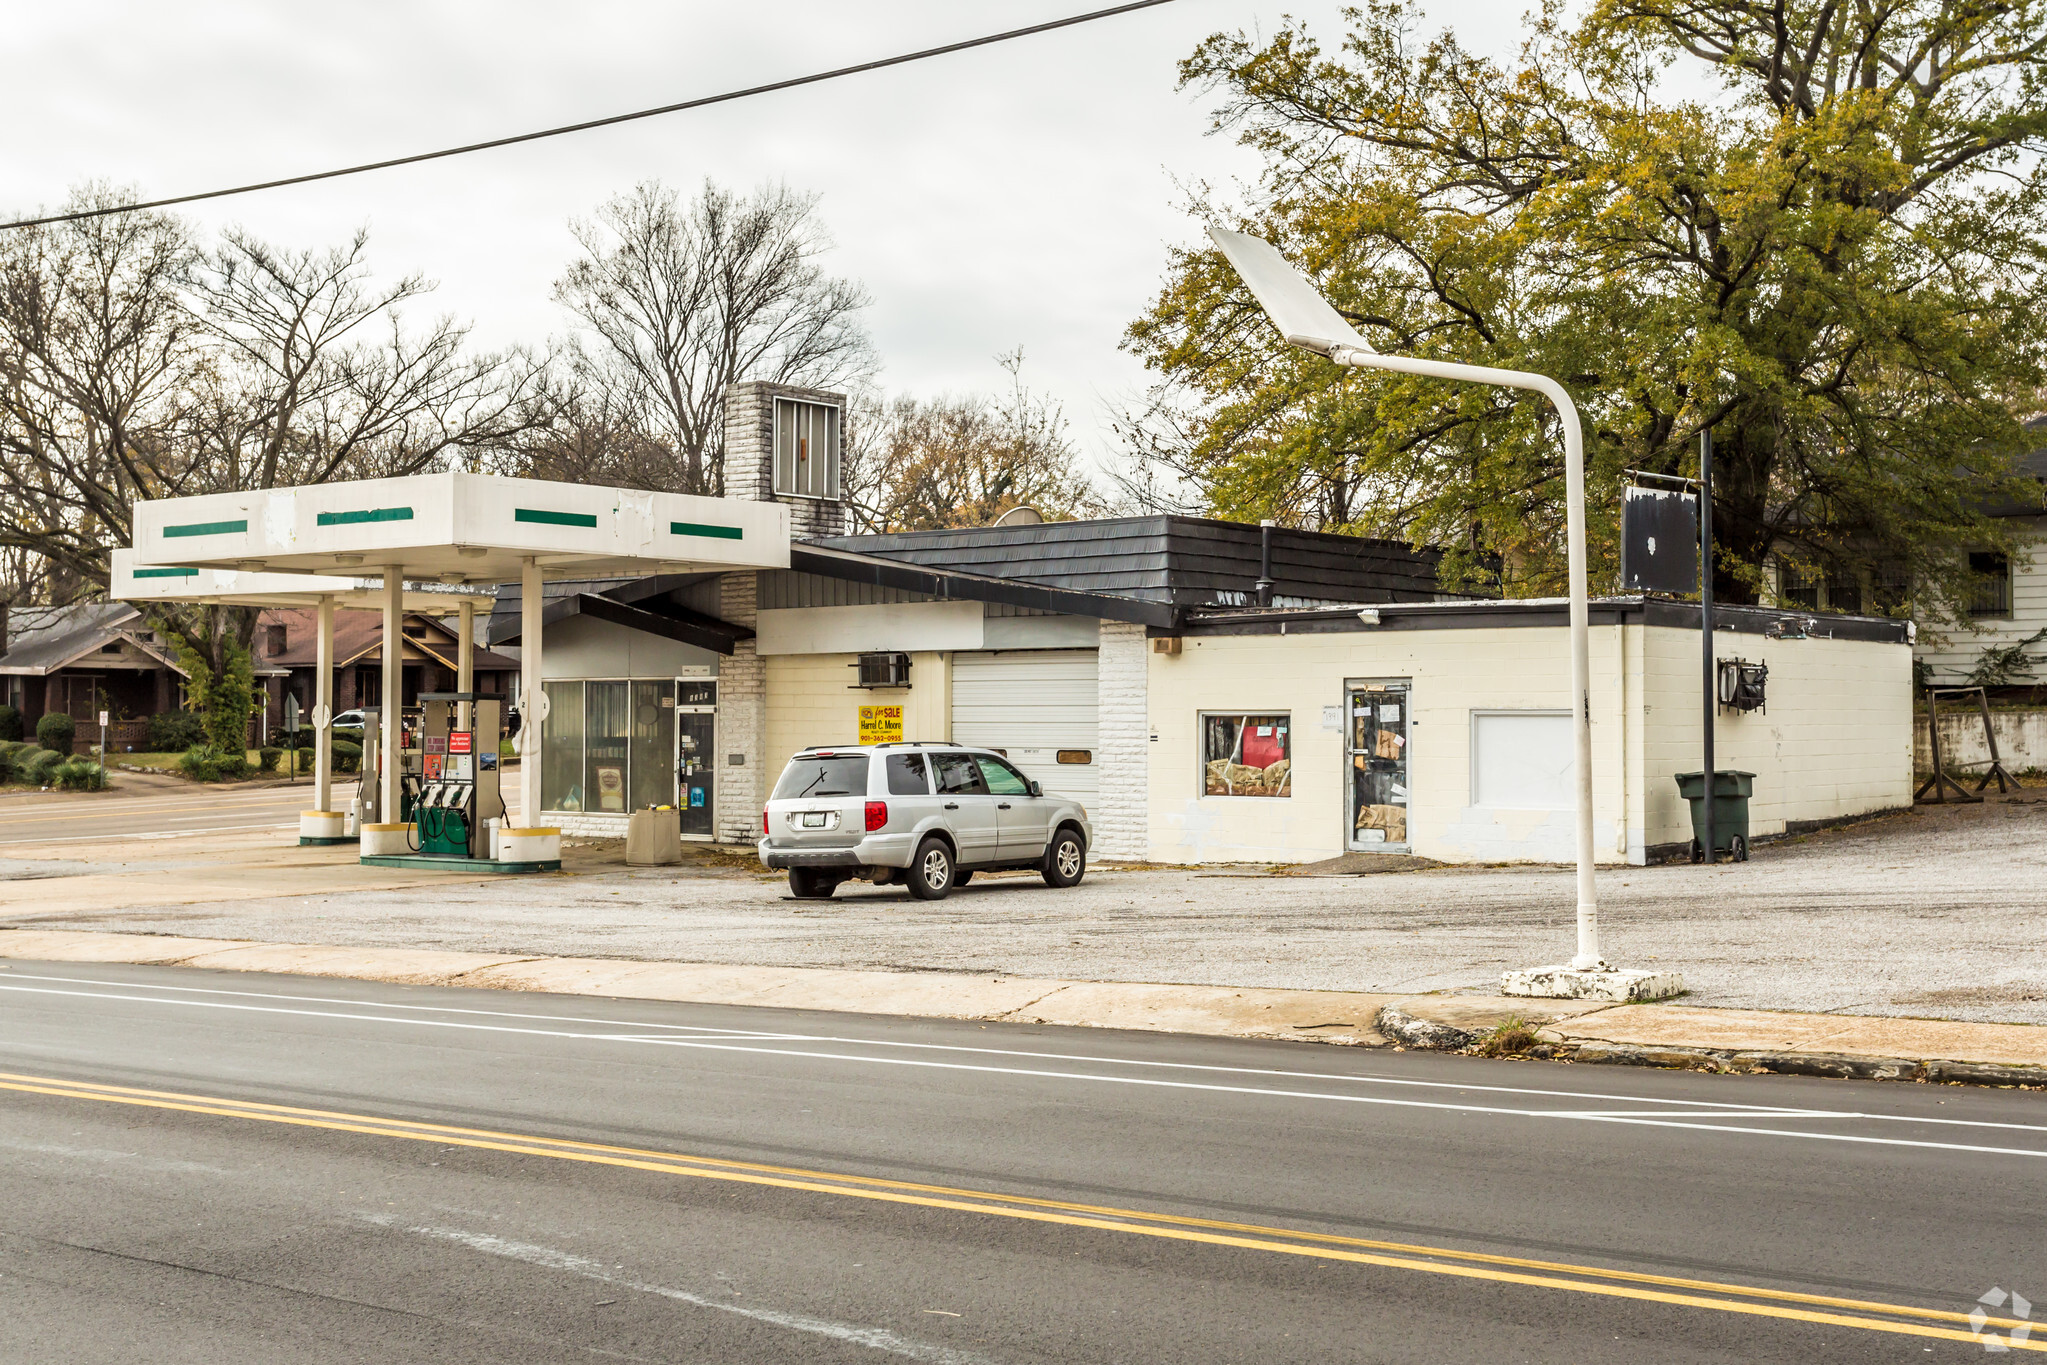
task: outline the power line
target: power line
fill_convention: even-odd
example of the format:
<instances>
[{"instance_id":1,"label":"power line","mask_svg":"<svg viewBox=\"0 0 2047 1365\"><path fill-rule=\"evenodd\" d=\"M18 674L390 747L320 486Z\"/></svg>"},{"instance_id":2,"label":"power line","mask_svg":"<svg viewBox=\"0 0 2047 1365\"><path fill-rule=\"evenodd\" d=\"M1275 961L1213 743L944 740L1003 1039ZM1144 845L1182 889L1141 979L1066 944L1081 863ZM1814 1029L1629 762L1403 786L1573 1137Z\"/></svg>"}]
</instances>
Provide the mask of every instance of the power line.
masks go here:
<instances>
[{"instance_id":1,"label":"power line","mask_svg":"<svg viewBox=\"0 0 2047 1365\"><path fill-rule=\"evenodd\" d=\"M853 65L657 107L428 152L238 186L154 200L0 223L0 231L96 218L135 211L161 208L358 174L529 142L738 100L928 59L1074 26L1172 2L1168 0L1133 0L1127 3L1051 21Z\"/></svg>"}]
</instances>

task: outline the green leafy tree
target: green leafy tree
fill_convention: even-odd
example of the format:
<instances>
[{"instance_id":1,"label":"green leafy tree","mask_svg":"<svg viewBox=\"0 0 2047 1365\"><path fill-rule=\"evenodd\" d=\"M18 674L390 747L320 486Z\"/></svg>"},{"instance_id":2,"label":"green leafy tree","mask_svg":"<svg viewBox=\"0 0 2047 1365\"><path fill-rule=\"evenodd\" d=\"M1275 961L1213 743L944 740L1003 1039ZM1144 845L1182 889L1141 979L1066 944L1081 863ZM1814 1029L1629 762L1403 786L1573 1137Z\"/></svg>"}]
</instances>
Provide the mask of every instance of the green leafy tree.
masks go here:
<instances>
[{"instance_id":1,"label":"green leafy tree","mask_svg":"<svg viewBox=\"0 0 2047 1365\"><path fill-rule=\"evenodd\" d=\"M180 665L188 672L187 683L193 706L203 719L208 744L212 749L241 758L246 753L248 727L256 706L252 658L248 648L230 636L217 643L224 662L217 671L206 655L188 641L180 650Z\"/></svg>"},{"instance_id":2,"label":"green leafy tree","mask_svg":"<svg viewBox=\"0 0 2047 1365\"><path fill-rule=\"evenodd\" d=\"M1757 600L1770 554L1833 578L1954 590L1966 571L1959 552L2005 539L1981 509L2024 439L2014 409L2040 386L2047 1L1873 0L1600 0L1573 22L1552 4L1511 62L1473 56L1448 35L1417 42L1414 11L1394 0L1372 0L1334 56L1294 24L1265 41L1218 34L1182 63L1182 81L1218 95L1217 123L1263 154L1266 169L1244 210L1192 206L1277 241L1375 344L1387 350L1547 372L1571 386L1587 421L1595 565L1611 575L1622 470L1690 471L1701 427L1715 433L1717 592L1730 601ZM1346 369L1284 346L1215 251L1176 251L1164 287L1128 342L1164 378L1149 413L1130 424L1143 452L1191 481L1217 511L1427 541L1447 547L1452 578L1498 579L1509 592L1553 592L1563 579L1562 447L1547 404L1510 391Z\"/></svg>"}]
</instances>

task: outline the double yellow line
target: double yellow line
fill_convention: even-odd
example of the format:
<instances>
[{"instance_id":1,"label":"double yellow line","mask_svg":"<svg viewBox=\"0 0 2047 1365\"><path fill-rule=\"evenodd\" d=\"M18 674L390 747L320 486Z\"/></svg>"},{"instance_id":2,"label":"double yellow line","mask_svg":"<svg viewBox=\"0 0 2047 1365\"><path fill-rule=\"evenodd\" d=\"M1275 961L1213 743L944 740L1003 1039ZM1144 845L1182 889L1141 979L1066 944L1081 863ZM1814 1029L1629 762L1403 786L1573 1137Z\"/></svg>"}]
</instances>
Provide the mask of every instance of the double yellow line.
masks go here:
<instances>
[{"instance_id":1,"label":"double yellow line","mask_svg":"<svg viewBox=\"0 0 2047 1365\"><path fill-rule=\"evenodd\" d=\"M1871 1331L1961 1342L1979 1341L1965 1313L1618 1270L1119 1208L473 1128L0 1072L0 1089L487 1150L1128 1234ZM2009 1341L2014 1350L2047 1351L2047 1341ZM2031 1324L1992 1316L1984 1327L2015 1328Z\"/></svg>"}]
</instances>

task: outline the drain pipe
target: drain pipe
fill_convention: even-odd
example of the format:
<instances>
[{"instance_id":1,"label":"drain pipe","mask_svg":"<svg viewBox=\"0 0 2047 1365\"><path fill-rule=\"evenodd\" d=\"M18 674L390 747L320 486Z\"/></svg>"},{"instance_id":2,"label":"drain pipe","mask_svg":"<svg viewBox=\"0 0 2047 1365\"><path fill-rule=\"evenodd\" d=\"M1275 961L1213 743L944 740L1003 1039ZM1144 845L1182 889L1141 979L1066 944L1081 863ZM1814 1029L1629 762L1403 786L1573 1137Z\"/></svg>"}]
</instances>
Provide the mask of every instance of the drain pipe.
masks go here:
<instances>
[{"instance_id":1,"label":"drain pipe","mask_svg":"<svg viewBox=\"0 0 2047 1365\"><path fill-rule=\"evenodd\" d=\"M1271 561L1272 533L1276 522L1270 519L1261 520L1261 552L1260 573L1254 588L1256 603L1261 607L1270 607L1275 585L1271 577Z\"/></svg>"}]
</instances>

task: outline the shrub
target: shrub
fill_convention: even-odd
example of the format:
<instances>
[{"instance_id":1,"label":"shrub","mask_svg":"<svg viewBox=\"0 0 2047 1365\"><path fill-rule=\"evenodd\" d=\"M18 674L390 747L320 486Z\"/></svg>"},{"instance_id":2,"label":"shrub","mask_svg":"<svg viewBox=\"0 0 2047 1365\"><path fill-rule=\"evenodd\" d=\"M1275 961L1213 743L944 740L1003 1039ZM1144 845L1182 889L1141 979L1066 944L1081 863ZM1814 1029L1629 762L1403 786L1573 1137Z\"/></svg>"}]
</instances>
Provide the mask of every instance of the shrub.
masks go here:
<instances>
[{"instance_id":1,"label":"shrub","mask_svg":"<svg viewBox=\"0 0 2047 1365\"><path fill-rule=\"evenodd\" d=\"M56 769L67 760L67 756L51 750L41 750L23 768L24 775L29 782L41 787L52 785Z\"/></svg>"},{"instance_id":2,"label":"shrub","mask_svg":"<svg viewBox=\"0 0 2047 1365\"><path fill-rule=\"evenodd\" d=\"M331 746L334 767L337 772L357 772L360 767L362 752L361 746L355 742L336 739L332 741Z\"/></svg>"},{"instance_id":3,"label":"shrub","mask_svg":"<svg viewBox=\"0 0 2047 1365\"><path fill-rule=\"evenodd\" d=\"M36 728L37 738L43 749L69 756L75 738L76 728L75 723L69 715L59 712L53 712L43 716L38 722Z\"/></svg>"},{"instance_id":4,"label":"shrub","mask_svg":"<svg viewBox=\"0 0 2047 1365\"><path fill-rule=\"evenodd\" d=\"M20 779L18 764L11 748L0 744L0 784L12 783Z\"/></svg>"},{"instance_id":5,"label":"shrub","mask_svg":"<svg viewBox=\"0 0 2047 1365\"><path fill-rule=\"evenodd\" d=\"M153 752L172 753L187 750L196 745L203 744L205 737L203 719L194 712L183 710L159 712L150 717L148 723L148 745Z\"/></svg>"},{"instance_id":6,"label":"shrub","mask_svg":"<svg viewBox=\"0 0 2047 1365\"><path fill-rule=\"evenodd\" d=\"M258 750L260 769L264 772L275 772L284 753L283 748L272 746L266 746Z\"/></svg>"},{"instance_id":7,"label":"shrub","mask_svg":"<svg viewBox=\"0 0 2047 1365\"><path fill-rule=\"evenodd\" d=\"M217 782L221 777L218 752L196 744L187 749L179 760L178 767L183 774L192 780L200 782Z\"/></svg>"},{"instance_id":8,"label":"shrub","mask_svg":"<svg viewBox=\"0 0 2047 1365\"><path fill-rule=\"evenodd\" d=\"M316 751L311 748L302 748L297 751L296 762L296 769L300 774L311 772L314 767L316 759Z\"/></svg>"},{"instance_id":9,"label":"shrub","mask_svg":"<svg viewBox=\"0 0 2047 1365\"><path fill-rule=\"evenodd\" d=\"M97 763L82 757L66 760L55 768L53 775L56 785L66 790L96 791L105 789L107 782L105 770Z\"/></svg>"},{"instance_id":10,"label":"shrub","mask_svg":"<svg viewBox=\"0 0 2047 1365\"><path fill-rule=\"evenodd\" d=\"M0 741L19 741L24 737L24 723L20 711L12 706L0 705Z\"/></svg>"},{"instance_id":11,"label":"shrub","mask_svg":"<svg viewBox=\"0 0 2047 1365\"><path fill-rule=\"evenodd\" d=\"M237 780L249 777L252 768L245 751L236 751L220 755L217 760L219 773L223 779Z\"/></svg>"}]
</instances>

